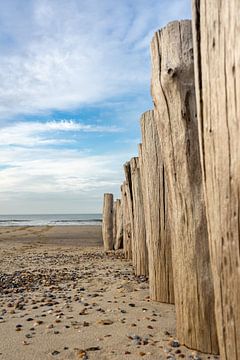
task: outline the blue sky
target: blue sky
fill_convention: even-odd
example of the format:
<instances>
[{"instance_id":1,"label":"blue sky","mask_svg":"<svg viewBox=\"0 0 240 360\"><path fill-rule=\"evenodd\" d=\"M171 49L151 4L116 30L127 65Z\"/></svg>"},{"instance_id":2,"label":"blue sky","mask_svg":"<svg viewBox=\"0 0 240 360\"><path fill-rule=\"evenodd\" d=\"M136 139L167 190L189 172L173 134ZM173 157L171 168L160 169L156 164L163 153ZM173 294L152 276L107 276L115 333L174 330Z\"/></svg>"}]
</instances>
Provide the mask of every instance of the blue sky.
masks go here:
<instances>
[{"instance_id":1,"label":"blue sky","mask_svg":"<svg viewBox=\"0 0 240 360\"><path fill-rule=\"evenodd\" d=\"M131 157L137 155L137 145L140 141L139 119L142 113L152 107L150 92L150 58L149 45L154 32L171 20L191 18L191 0L59 0L1 0L0 5L0 170L1 214L42 213L88 213L101 212L103 192L113 192L115 196L119 196L119 188L124 177L121 165Z\"/></svg>"}]
</instances>

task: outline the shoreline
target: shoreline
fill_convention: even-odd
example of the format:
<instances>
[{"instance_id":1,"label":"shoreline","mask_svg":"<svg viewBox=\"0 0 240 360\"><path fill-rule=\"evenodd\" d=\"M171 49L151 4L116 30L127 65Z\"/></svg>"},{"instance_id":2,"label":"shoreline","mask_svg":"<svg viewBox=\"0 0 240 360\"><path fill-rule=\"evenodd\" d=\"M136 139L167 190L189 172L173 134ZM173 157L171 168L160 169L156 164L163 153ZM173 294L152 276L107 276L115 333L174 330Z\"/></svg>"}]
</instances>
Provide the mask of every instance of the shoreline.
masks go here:
<instances>
[{"instance_id":1,"label":"shoreline","mask_svg":"<svg viewBox=\"0 0 240 360\"><path fill-rule=\"evenodd\" d=\"M12 243L23 243L34 244L36 241L38 244L49 245L73 246L88 247L98 247L102 246L102 234L101 225L62 225L58 226L52 225L47 225L43 226L8 226L10 227L4 226L0 227L0 244L9 245Z\"/></svg>"}]
</instances>

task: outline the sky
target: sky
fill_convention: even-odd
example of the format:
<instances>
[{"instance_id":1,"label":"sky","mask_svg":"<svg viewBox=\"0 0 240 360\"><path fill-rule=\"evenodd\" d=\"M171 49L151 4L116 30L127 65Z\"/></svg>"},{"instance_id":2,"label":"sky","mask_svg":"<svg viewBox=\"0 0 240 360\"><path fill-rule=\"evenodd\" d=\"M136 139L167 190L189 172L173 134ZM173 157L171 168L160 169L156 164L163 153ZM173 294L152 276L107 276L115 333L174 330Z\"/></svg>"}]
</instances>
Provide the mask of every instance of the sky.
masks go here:
<instances>
[{"instance_id":1,"label":"sky","mask_svg":"<svg viewBox=\"0 0 240 360\"><path fill-rule=\"evenodd\" d=\"M137 156L137 145L141 140L139 120L142 113L152 108L152 101L150 95L150 83L151 73L149 45L154 32L172 20L191 18L191 0L11 0L0 0L0 195L1 201L0 214L94 213L102 212L103 192L113 192L115 197L120 197L120 186L124 179L123 164L133 156Z\"/></svg>"}]
</instances>

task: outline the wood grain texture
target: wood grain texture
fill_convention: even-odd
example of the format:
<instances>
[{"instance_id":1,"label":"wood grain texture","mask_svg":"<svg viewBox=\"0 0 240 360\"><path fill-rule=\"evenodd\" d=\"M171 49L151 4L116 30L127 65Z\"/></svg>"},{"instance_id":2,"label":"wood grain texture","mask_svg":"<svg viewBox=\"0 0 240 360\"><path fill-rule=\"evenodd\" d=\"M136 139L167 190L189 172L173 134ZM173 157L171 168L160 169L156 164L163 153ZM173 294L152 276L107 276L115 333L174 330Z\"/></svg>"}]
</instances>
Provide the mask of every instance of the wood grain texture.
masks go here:
<instances>
[{"instance_id":1,"label":"wood grain texture","mask_svg":"<svg viewBox=\"0 0 240 360\"><path fill-rule=\"evenodd\" d=\"M123 248L123 217L121 200L120 199L116 199L115 204L115 234L114 245L114 249L117 250Z\"/></svg>"},{"instance_id":2,"label":"wood grain texture","mask_svg":"<svg viewBox=\"0 0 240 360\"><path fill-rule=\"evenodd\" d=\"M160 143L153 111L148 111L141 116L142 145L139 146L139 157L143 194L146 232L146 236L149 258L149 276L150 298L153 300L168 303L174 303L173 276L172 266L171 239L169 221L167 186L165 175L165 170L161 154Z\"/></svg>"},{"instance_id":3,"label":"wood grain texture","mask_svg":"<svg viewBox=\"0 0 240 360\"><path fill-rule=\"evenodd\" d=\"M235 360L240 359L240 211L240 39L239 35L240 25L240 4L239 0L223 1L214 0L210 1L193 1L193 30L194 38L195 70L200 146L208 224L211 260L214 277L214 283L216 302L216 316L219 339L221 359Z\"/></svg>"},{"instance_id":4,"label":"wood grain texture","mask_svg":"<svg viewBox=\"0 0 240 360\"><path fill-rule=\"evenodd\" d=\"M132 240L131 223L128 205L127 196L127 186L126 181L124 181L121 187L121 200L122 204L123 222L123 247L126 259L130 260L131 258L132 260Z\"/></svg>"},{"instance_id":5,"label":"wood grain texture","mask_svg":"<svg viewBox=\"0 0 240 360\"><path fill-rule=\"evenodd\" d=\"M113 248L115 248L116 234L117 230L117 226L116 221L117 215L116 208L117 204L116 199L113 203Z\"/></svg>"},{"instance_id":6,"label":"wood grain texture","mask_svg":"<svg viewBox=\"0 0 240 360\"><path fill-rule=\"evenodd\" d=\"M104 194L103 210L102 233L104 246L104 250L113 250L113 194L107 193Z\"/></svg>"},{"instance_id":7,"label":"wood grain texture","mask_svg":"<svg viewBox=\"0 0 240 360\"><path fill-rule=\"evenodd\" d=\"M133 157L130 161L131 178L132 184L133 206L133 212L134 216L133 219L134 223L133 230L133 236L134 242L133 251L134 255L133 257L135 260L133 264L135 268L135 274L139 276L140 275L148 276L148 254L146 240L145 217L144 215L143 198L141 180L139 161L139 157Z\"/></svg>"},{"instance_id":8,"label":"wood grain texture","mask_svg":"<svg viewBox=\"0 0 240 360\"><path fill-rule=\"evenodd\" d=\"M198 129L196 113L194 78L193 51L191 21L177 21L169 24L155 35L151 43L152 59L152 94L154 102L156 120L167 178L169 199L169 210L171 214L172 250L177 329L177 335L181 343L191 348L210 353L218 353L218 344L216 330L214 310L214 295L210 263L206 214L203 195L198 136Z\"/></svg>"},{"instance_id":9,"label":"wood grain texture","mask_svg":"<svg viewBox=\"0 0 240 360\"><path fill-rule=\"evenodd\" d=\"M129 217L130 221L131 233L131 246L132 262L135 266L136 263L136 259L135 256L136 252L134 250L135 245L133 233L134 233L134 222L133 203L132 183L130 164L130 160L123 165L125 176L125 184L126 194L128 206Z\"/></svg>"}]
</instances>

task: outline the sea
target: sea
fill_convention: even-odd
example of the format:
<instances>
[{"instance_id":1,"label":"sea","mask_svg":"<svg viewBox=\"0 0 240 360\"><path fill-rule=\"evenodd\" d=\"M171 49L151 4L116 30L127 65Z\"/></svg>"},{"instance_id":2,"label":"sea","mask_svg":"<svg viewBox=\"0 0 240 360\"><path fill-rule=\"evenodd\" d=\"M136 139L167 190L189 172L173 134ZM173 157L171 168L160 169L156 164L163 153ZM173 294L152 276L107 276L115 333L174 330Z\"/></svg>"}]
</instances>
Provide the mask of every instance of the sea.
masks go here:
<instances>
[{"instance_id":1,"label":"sea","mask_svg":"<svg viewBox=\"0 0 240 360\"><path fill-rule=\"evenodd\" d=\"M56 226L89 225L101 225L102 221L102 214L36 214L32 215L0 215L0 226L42 226L49 225Z\"/></svg>"}]
</instances>

